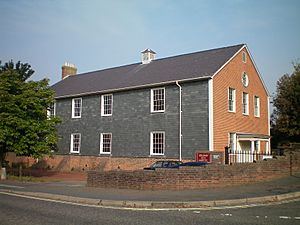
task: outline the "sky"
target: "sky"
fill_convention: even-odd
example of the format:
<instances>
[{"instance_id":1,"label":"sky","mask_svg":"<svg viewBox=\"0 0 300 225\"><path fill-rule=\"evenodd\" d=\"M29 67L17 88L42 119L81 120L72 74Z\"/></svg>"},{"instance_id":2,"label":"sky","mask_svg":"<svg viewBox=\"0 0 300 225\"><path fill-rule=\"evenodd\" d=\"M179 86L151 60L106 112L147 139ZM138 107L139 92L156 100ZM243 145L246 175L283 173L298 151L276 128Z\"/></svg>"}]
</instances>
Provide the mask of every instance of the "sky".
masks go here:
<instances>
[{"instance_id":1,"label":"sky","mask_svg":"<svg viewBox=\"0 0 300 225\"><path fill-rule=\"evenodd\" d=\"M182 54L245 43L248 47L258 69L271 95L276 92L276 82L282 75L293 71L293 62L300 62L300 0L154 0L148 1L136 0L0 0L0 60L4 63L11 60L30 64L35 71L32 80L39 80L49 77L51 85L61 80L61 66L66 62L75 64L78 69L78 73L82 73L97 70L135 63L141 61L141 51L147 48L151 48L157 53L155 58L162 58Z\"/></svg>"}]
</instances>

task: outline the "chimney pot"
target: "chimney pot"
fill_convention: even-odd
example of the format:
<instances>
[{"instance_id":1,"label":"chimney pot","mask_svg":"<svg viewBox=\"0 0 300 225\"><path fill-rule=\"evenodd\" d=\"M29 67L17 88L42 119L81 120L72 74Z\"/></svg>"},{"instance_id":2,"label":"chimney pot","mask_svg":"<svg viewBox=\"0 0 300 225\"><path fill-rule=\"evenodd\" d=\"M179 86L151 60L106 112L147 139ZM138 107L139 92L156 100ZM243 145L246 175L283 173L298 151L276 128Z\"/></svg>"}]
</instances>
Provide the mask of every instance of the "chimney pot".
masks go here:
<instances>
[{"instance_id":1,"label":"chimney pot","mask_svg":"<svg viewBox=\"0 0 300 225\"><path fill-rule=\"evenodd\" d=\"M64 79L68 77L69 76L76 75L77 71L77 69L75 65L67 62L65 62L62 67L62 79Z\"/></svg>"}]
</instances>

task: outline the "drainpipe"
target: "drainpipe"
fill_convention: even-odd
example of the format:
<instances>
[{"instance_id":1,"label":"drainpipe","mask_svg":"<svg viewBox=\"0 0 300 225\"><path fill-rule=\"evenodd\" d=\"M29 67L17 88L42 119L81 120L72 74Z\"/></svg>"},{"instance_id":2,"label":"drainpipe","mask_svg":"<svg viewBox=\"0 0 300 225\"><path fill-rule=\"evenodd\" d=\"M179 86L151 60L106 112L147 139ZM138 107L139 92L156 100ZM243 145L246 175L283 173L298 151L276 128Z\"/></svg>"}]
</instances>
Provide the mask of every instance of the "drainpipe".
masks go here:
<instances>
[{"instance_id":1,"label":"drainpipe","mask_svg":"<svg viewBox=\"0 0 300 225\"><path fill-rule=\"evenodd\" d=\"M179 159L181 162L182 158L182 88L179 84L177 80L176 83L176 84L179 88Z\"/></svg>"},{"instance_id":2,"label":"drainpipe","mask_svg":"<svg viewBox=\"0 0 300 225\"><path fill-rule=\"evenodd\" d=\"M271 154L271 145L270 141L271 143L270 137L271 133L270 135L270 120L271 122L270 115L270 98L268 95L267 100L267 108L268 112L267 110L268 116L268 134L269 136L268 141L266 145L266 152L269 154Z\"/></svg>"}]
</instances>

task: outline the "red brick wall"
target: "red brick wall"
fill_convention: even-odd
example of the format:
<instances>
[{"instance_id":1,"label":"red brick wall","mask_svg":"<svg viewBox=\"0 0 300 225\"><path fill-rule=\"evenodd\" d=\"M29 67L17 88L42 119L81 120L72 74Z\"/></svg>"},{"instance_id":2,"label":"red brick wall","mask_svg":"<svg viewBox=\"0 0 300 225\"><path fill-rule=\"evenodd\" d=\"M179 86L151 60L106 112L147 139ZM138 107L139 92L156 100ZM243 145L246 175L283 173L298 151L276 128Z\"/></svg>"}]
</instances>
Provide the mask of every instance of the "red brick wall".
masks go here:
<instances>
[{"instance_id":1,"label":"red brick wall","mask_svg":"<svg viewBox=\"0 0 300 225\"><path fill-rule=\"evenodd\" d=\"M188 167L176 169L159 169L155 171L111 171L107 172L95 171L88 171L87 186L106 188L135 189L142 190L177 190L198 189L212 187L221 187L269 180L278 177L286 176L290 174L290 161L289 157L282 157L277 159L273 159L268 161L261 161L256 163L225 165L216 164L205 167ZM293 156L293 172L297 171L300 172L300 154L299 152Z\"/></svg>"},{"instance_id":2,"label":"red brick wall","mask_svg":"<svg viewBox=\"0 0 300 225\"><path fill-rule=\"evenodd\" d=\"M263 84L248 53L245 48L235 56L213 79L213 111L214 124L213 122L214 130L214 150L219 151L224 151L224 147L228 145L228 134L237 132L261 134L269 135L268 126L268 99L267 93L263 86ZM234 113L228 111L228 87L234 88L236 91L236 112ZM242 110L242 93L245 92L249 94L249 115L243 115ZM259 96L260 100L260 117L254 117L254 96ZM248 87L244 87L241 81L243 72L246 72L249 78L249 83ZM242 61L242 52L246 53L247 60L245 64Z\"/></svg>"},{"instance_id":3,"label":"red brick wall","mask_svg":"<svg viewBox=\"0 0 300 225\"><path fill-rule=\"evenodd\" d=\"M36 168L46 168L58 171L83 171L95 169L103 171L118 170L140 170L150 165L154 162L160 159L156 158L130 158L124 157L120 158L110 157L91 156L71 155L55 155L51 157L46 157L42 159L37 161L30 157L16 157L15 154L9 154L6 159L9 161L10 167L14 163L21 163L28 167L34 166Z\"/></svg>"}]
</instances>

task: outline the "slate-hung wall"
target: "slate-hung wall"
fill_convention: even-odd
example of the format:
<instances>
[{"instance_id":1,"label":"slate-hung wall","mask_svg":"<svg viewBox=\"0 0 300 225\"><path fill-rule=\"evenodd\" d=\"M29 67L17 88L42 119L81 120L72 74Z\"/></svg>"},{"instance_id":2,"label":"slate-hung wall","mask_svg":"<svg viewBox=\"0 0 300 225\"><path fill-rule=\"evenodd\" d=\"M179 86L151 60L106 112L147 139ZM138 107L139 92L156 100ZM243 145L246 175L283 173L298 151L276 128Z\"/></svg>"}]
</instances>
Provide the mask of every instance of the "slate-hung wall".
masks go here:
<instances>
[{"instance_id":1,"label":"slate-hung wall","mask_svg":"<svg viewBox=\"0 0 300 225\"><path fill-rule=\"evenodd\" d=\"M72 133L81 133L81 138L80 155L99 155L100 151L100 133L112 133L112 141L111 156L118 157L126 156L133 157L150 157L150 133L154 131L165 131L165 142L164 157L169 158L179 158L179 87L175 85L161 86L156 88L165 88L165 112L161 112L151 113L151 88L146 88L110 93L106 94L113 94L113 111L112 116L101 116L101 95L82 96L82 109L81 118L72 118L72 98L57 99L56 108L56 115L60 117L63 121L58 128L58 132L61 137L58 144L59 150L59 154L70 154L71 136ZM189 83L182 83L182 132L183 136L182 143L182 158L194 158L195 151L200 150L208 150L208 82L206 80Z\"/></svg>"}]
</instances>

